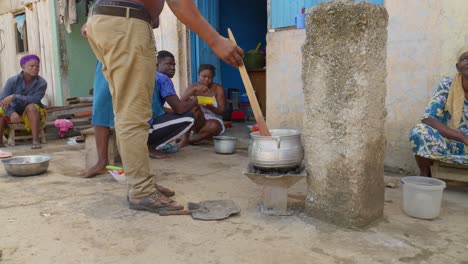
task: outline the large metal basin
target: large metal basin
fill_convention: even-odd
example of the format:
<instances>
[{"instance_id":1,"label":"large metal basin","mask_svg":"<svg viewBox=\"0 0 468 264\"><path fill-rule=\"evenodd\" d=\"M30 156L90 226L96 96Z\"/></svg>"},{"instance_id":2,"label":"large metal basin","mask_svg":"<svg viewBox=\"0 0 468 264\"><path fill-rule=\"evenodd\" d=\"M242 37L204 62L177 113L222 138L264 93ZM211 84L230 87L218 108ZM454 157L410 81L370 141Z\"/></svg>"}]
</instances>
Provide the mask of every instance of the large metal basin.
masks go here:
<instances>
[{"instance_id":1,"label":"large metal basin","mask_svg":"<svg viewBox=\"0 0 468 264\"><path fill-rule=\"evenodd\" d=\"M252 139L252 141L249 147L249 156L250 160L255 167L267 169L272 168L290 168L299 166L304 158L304 152L301 141L301 131L289 129L272 129L270 132L272 136L270 137L260 136L260 132L254 132L250 134Z\"/></svg>"},{"instance_id":2,"label":"large metal basin","mask_svg":"<svg viewBox=\"0 0 468 264\"><path fill-rule=\"evenodd\" d=\"M19 156L1 160L8 174L15 176L31 176L41 174L47 171L51 157L47 156L35 155L33 156Z\"/></svg>"}]
</instances>

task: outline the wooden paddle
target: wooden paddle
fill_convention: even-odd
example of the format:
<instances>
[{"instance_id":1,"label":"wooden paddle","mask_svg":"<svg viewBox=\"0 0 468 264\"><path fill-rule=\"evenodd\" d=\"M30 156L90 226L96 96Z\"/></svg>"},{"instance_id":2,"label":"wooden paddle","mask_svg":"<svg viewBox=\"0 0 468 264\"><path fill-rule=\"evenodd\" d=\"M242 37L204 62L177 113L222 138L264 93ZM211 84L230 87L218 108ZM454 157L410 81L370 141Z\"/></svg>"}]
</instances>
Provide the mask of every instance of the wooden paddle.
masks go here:
<instances>
[{"instance_id":1,"label":"wooden paddle","mask_svg":"<svg viewBox=\"0 0 468 264\"><path fill-rule=\"evenodd\" d=\"M260 136L271 136L271 135L265 121L263 114L261 110L248 74L244 64L239 67L240 74L248 96L254 115L260 131ZM230 40L234 42L237 45L236 41L232 32L230 28L228 28L228 32Z\"/></svg>"}]
</instances>

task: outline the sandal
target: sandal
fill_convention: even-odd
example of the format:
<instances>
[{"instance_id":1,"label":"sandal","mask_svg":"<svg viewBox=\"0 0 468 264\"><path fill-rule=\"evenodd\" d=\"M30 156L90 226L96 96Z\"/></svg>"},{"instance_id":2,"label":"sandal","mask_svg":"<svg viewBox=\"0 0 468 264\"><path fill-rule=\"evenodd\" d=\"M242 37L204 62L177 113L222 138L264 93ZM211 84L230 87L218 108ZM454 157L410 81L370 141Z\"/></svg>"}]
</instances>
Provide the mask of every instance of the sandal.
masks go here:
<instances>
[{"instance_id":1,"label":"sandal","mask_svg":"<svg viewBox=\"0 0 468 264\"><path fill-rule=\"evenodd\" d=\"M10 152L8 152L0 150L0 158L8 158L13 156L14 155Z\"/></svg>"},{"instance_id":2,"label":"sandal","mask_svg":"<svg viewBox=\"0 0 468 264\"><path fill-rule=\"evenodd\" d=\"M179 147L176 145L171 144L168 144L164 145L157 149L158 150L168 154L175 153L179 151Z\"/></svg>"},{"instance_id":3,"label":"sandal","mask_svg":"<svg viewBox=\"0 0 468 264\"><path fill-rule=\"evenodd\" d=\"M176 202L168 198L163 195L158 191L157 191L151 195L145 197L139 198L129 198L128 200L129 204L129 208L133 210L147 211L155 213L158 213L162 211L175 211L180 210L184 208L184 206L179 204Z\"/></svg>"},{"instance_id":4,"label":"sandal","mask_svg":"<svg viewBox=\"0 0 468 264\"><path fill-rule=\"evenodd\" d=\"M42 147L40 143L33 143L31 149L41 149Z\"/></svg>"}]
</instances>

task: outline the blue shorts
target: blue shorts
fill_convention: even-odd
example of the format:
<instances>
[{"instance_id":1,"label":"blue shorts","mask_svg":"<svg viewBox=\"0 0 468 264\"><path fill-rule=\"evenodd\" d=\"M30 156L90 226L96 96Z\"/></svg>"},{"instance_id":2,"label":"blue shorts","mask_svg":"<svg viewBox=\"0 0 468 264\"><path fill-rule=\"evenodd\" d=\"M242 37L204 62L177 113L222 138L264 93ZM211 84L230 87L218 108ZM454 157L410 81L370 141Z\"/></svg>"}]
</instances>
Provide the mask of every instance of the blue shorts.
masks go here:
<instances>
[{"instance_id":1,"label":"blue shorts","mask_svg":"<svg viewBox=\"0 0 468 264\"><path fill-rule=\"evenodd\" d=\"M114 127L114 116L112 102L112 97L109 89L109 85L104 76L102 70L102 63L98 61L94 77L93 104L92 124L96 126L110 127Z\"/></svg>"}]
</instances>

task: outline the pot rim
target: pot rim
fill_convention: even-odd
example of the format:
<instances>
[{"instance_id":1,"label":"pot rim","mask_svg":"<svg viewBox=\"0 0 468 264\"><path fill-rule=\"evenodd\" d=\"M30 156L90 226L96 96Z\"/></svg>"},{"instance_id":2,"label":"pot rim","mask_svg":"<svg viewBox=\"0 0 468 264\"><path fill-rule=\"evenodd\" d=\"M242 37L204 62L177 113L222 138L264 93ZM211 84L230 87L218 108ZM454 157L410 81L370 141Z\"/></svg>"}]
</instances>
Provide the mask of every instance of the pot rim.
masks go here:
<instances>
[{"instance_id":1,"label":"pot rim","mask_svg":"<svg viewBox=\"0 0 468 264\"><path fill-rule=\"evenodd\" d=\"M224 140L229 141L237 141L238 139L234 137L226 136L213 136L214 141L215 140L224 141Z\"/></svg>"},{"instance_id":2,"label":"pot rim","mask_svg":"<svg viewBox=\"0 0 468 264\"><path fill-rule=\"evenodd\" d=\"M266 136L262 136L260 135L260 131L258 131L250 133L251 136L255 138L266 138L264 139L273 138L283 138L300 136L302 135L302 131L295 129L269 129L270 133L272 134L275 132L284 131L288 131L292 132L292 134L286 135L278 135Z\"/></svg>"},{"instance_id":3,"label":"pot rim","mask_svg":"<svg viewBox=\"0 0 468 264\"><path fill-rule=\"evenodd\" d=\"M39 164L43 163L48 162L51 160L51 157L46 155L26 155L24 156L15 156L1 160L2 163L6 165L26 165L35 164ZM42 157L45 159L39 162L31 162L27 163L17 162L9 162L9 161L20 158L29 158L33 157Z\"/></svg>"}]
</instances>

